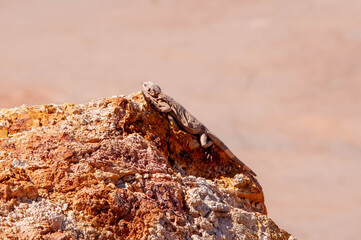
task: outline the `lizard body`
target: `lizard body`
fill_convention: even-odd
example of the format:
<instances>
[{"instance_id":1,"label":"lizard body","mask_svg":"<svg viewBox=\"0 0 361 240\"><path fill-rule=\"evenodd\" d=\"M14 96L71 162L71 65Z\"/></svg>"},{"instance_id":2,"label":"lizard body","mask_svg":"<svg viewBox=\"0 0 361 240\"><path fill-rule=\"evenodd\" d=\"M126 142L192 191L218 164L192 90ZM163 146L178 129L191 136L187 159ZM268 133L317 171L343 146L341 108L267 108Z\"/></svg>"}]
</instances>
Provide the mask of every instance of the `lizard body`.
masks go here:
<instances>
[{"instance_id":1,"label":"lizard body","mask_svg":"<svg viewBox=\"0 0 361 240\"><path fill-rule=\"evenodd\" d=\"M182 129L193 135L199 135L200 139L200 143L202 147L206 149L210 148L214 144L220 148L231 160L240 165L241 165L244 170L250 173L255 176L257 176L255 172L254 172L232 153L228 147L213 133L209 130L198 120L191 114L180 104L170 97L162 92L159 86L151 82L144 82L142 85L143 88L142 91L145 97L157 110L157 111L170 114L173 119L179 124Z\"/></svg>"}]
</instances>

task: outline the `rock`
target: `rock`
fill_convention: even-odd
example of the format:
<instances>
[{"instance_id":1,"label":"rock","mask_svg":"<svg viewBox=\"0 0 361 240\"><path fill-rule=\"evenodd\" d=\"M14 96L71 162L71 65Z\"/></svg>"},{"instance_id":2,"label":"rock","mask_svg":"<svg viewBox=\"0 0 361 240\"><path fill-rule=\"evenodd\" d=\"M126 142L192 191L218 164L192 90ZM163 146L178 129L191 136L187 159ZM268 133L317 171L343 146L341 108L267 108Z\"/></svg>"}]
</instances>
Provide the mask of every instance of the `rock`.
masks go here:
<instances>
[{"instance_id":1,"label":"rock","mask_svg":"<svg viewBox=\"0 0 361 240\"><path fill-rule=\"evenodd\" d=\"M122 96L96 100L83 105L65 104L61 105L23 106L13 109L0 109L0 239L294 239L290 234L279 228L268 216L261 187L255 178L244 172L216 148L212 160L207 159L203 149L199 146L197 137L183 131L173 123L168 122L166 115L157 112L146 102L141 92L126 97Z\"/></svg>"}]
</instances>

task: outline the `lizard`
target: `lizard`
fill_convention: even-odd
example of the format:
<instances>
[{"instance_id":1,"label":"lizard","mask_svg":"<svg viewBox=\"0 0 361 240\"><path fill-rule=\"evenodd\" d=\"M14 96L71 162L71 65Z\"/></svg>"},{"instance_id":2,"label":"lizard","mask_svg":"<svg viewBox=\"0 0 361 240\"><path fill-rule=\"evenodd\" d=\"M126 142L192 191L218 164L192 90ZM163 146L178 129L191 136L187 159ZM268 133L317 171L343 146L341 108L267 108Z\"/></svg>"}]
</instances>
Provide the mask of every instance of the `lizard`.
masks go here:
<instances>
[{"instance_id":1,"label":"lizard","mask_svg":"<svg viewBox=\"0 0 361 240\"><path fill-rule=\"evenodd\" d=\"M214 143L218 147L234 162L242 167L242 169L256 177L258 175L253 171L231 152L231 151L220 139L203 124L191 114L180 104L172 98L162 92L160 87L152 82L143 82L142 87L142 92L147 100L155 107L157 111L164 113L168 113L168 118L171 120L175 119L175 123L176 121L180 127L190 134L199 136L199 141L201 146L205 149L212 148Z\"/></svg>"}]
</instances>

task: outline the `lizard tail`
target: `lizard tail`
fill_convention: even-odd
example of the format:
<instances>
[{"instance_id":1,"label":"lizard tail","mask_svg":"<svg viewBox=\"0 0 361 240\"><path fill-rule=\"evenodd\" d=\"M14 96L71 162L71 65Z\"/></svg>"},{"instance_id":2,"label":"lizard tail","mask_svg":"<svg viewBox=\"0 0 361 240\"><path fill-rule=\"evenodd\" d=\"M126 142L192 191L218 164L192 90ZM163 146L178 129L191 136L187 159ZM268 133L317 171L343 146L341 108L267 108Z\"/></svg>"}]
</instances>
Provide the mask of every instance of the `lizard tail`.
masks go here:
<instances>
[{"instance_id":1,"label":"lizard tail","mask_svg":"<svg viewBox=\"0 0 361 240\"><path fill-rule=\"evenodd\" d=\"M212 140L214 144L218 146L231 160L238 164L242 166L243 170L244 170L250 173L254 176L257 176L257 174L252 170L238 158L234 155L226 145L214 134L210 131L208 129L207 134L207 136Z\"/></svg>"}]
</instances>

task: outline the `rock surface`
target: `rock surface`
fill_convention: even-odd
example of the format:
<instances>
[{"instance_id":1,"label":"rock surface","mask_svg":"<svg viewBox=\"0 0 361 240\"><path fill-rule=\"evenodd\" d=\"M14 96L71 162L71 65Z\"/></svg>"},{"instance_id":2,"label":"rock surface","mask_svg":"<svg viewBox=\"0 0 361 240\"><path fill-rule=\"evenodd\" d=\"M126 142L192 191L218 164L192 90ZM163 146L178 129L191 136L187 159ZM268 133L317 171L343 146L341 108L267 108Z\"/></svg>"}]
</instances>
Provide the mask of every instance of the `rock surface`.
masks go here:
<instances>
[{"instance_id":1,"label":"rock surface","mask_svg":"<svg viewBox=\"0 0 361 240\"><path fill-rule=\"evenodd\" d=\"M196 137L185 132L175 124L168 121L166 115L158 113L146 102L141 92L128 96L120 96L97 100L81 105L70 104L35 106L0 110L0 239L294 239L290 234L280 228L268 217L261 186L256 179L244 172L216 148L211 160L207 159Z\"/></svg>"}]
</instances>

